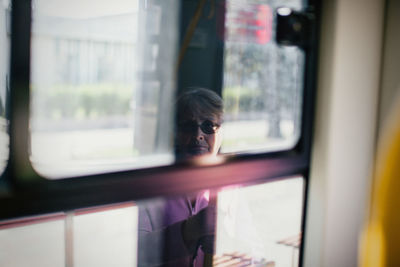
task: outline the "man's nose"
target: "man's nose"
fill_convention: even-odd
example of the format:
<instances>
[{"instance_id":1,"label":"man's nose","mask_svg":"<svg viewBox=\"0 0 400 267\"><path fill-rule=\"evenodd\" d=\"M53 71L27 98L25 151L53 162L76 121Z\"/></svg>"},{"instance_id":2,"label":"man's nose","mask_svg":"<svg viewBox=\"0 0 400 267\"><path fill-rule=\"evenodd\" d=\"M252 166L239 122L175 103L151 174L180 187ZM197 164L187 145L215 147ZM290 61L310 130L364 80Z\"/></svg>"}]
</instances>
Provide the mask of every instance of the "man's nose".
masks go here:
<instances>
[{"instance_id":1,"label":"man's nose","mask_svg":"<svg viewBox=\"0 0 400 267\"><path fill-rule=\"evenodd\" d=\"M205 140L204 139L204 133L198 125L196 132L195 130L195 136L196 140L201 141Z\"/></svg>"}]
</instances>

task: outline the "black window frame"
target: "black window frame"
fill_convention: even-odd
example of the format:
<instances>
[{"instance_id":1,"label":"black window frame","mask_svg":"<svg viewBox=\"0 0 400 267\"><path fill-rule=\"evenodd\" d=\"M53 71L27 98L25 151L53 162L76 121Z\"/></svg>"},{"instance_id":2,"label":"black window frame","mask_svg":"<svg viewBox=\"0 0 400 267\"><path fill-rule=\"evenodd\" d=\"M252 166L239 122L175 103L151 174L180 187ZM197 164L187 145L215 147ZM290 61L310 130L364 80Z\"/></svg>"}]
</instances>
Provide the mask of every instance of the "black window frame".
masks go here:
<instances>
[{"instance_id":1,"label":"black window frame","mask_svg":"<svg viewBox=\"0 0 400 267\"><path fill-rule=\"evenodd\" d=\"M9 126L10 144L9 162L0 179L0 220L78 209L89 207L183 193L208 188L216 188L234 184L254 184L281 179L292 176L302 176L305 182L305 191L302 228L304 232L312 139L316 86L317 57L318 53L318 27L320 19L320 0L306 0L307 9L313 14L313 23L310 23L311 41L308 46L304 47L305 55L305 64L301 130L300 139L294 148L282 151L257 154L243 154L226 157L223 163L211 166L193 166L184 162L179 162L168 166L83 176L69 179L50 180L43 177L34 170L29 159L29 113L30 91L29 87L30 71L31 4L31 0L14 0L12 4L12 23L10 69L11 73L10 86L10 122Z\"/></svg>"}]
</instances>

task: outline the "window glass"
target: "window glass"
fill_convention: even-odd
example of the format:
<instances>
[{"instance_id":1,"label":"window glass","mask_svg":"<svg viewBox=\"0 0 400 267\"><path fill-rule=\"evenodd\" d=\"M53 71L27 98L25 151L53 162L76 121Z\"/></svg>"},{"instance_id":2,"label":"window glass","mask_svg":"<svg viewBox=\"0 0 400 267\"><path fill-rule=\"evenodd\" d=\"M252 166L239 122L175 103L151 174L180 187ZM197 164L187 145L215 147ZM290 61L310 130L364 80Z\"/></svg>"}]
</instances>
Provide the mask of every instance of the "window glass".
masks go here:
<instances>
[{"instance_id":1,"label":"window glass","mask_svg":"<svg viewBox=\"0 0 400 267\"><path fill-rule=\"evenodd\" d=\"M250 262L257 266L298 266L299 260L299 249L301 241L301 226L304 192L304 185L303 178L299 177L253 186L224 190L218 194L218 204L215 261L215 267L227 260L232 262L239 260L243 263Z\"/></svg>"},{"instance_id":2,"label":"window glass","mask_svg":"<svg viewBox=\"0 0 400 267\"><path fill-rule=\"evenodd\" d=\"M302 0L286 0L282 1L268 0L257 0L251 1L231 0L227 0L225 26L224 71L223 95L225 108L224 141L222 148L222 152L232 152L267 151L289 149L295 145L299 137L301 122L302 88L303 84L304 52L299 48L278 46L275 41L275 17L274 12L277 7L285 6L297 9L302 9Z\"/></svg>"},{"instance_id":3,"label":"window glass","mask_svg":"<svg viewBox=\"0 0 400 267\"><path fill-rule=\"evenodd\" d=\"M98 0L34 0L32 7L31 80L31 117L30 121L31 141L31 160L35 169L46 177L56 178L126 169L168 164L172 162L173 158L171 131L172 125L173 68L171 68L176 57L176 41L178 0L159 0L118 0L114 1Z\"/></svg>"},{"instance_id":4,"label":"window glass","mask_svg":"<svg viewBox=\"0 0 400 267\"><path fill-rule=\"evenodd\" d=\"M214 259L214 266L298 266L299 258L299 249L301 242L301 225L304 195L304 183L302 177L293 177L282 180L253 186L234 186L214 192L211 189L179 196L172 196L165 198L158 198L139 202L138 266L157 266L167 263L171 266L188 266L192 263L196 266L203 266L204 261Z\"/></svg>"},{"instance_id":5,"label":"window glass","mask_svg":"<svg viewBox=\"0 0 400 267\"><path fill-rule=\"evenodd\" d=\"M84 267L91 266L113 266L130 267L137 266L137 208L133 202L88 208L61 213L50 214L13 219L0 222L0 266L39 266L43 267L70 266Z\"/></svg>"},{"instance_id":6,"label":"window glass","mask_svg":"<svg viewBox=\"0 0 400 267\"><path fill-rule=\"evenodd\" d=\"M90 266L137 266L136 258L137 244L137 207L132 204L128 203L127 204L113 205L108 207L96 208L80 211L76 211L72 214L68 214L68 218L72 221L67 222L67 227L70 227L72 252L73 258L73 266L81 267Z\"/></svg>"},{"instance_id":7,"label":"window glass","mask_svg":"<svg viewBox=\"0 0 400 267\"><path fill-rule=\"evenodd\" d=\"M6 224L0 224L0 266L18 266L16 267L29 266L61 267L65 266L65 243L64 239L65 235L65 229L64 216L60 215L38 217L34 218L18 219L13 222Z\"/></svg>"},{"instance_id":8,"label":"window glass","mask_svg":"<svg viewBox=\"0 0 400 267\"><path fill-rule=\"evenodd\" d=\"M0 174L4 169L8 161L9 151L8 117L7 111L8 107L9 83L9 56L10 52L11 16L11 2L8 0L0 0L0 21L5 22L0 28L0 43L2 44L0 47Z\"/></svg>"}]
</instances>

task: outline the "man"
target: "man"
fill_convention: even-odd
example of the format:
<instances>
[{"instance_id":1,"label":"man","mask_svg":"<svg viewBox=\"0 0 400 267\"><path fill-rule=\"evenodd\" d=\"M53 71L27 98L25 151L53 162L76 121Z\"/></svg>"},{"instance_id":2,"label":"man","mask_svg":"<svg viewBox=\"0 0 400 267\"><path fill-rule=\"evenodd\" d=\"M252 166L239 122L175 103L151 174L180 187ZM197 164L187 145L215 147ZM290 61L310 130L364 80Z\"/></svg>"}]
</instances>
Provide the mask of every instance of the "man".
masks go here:
<instances>
[{"instance_id":1,"label":"man","mask_svg":"<svg viewBox=\"0 0 400 267\"><path fill-rule=\"evenodd\" d=\"M148 204L139 205L139 266L203 266L204 253L212 253L213 248L215 225L215 207L209 204L208 191L203 191L198 194L166 199L152 200ZM222 122L223 108L223 103L221 98L211 90L200 88L190 88L179 97L177 103L177 123L175 139L175 147L177 159L194 159L201 157L217 155L221 144L221 134L220 127Z\"/></svg>"},{"instance_id":2,"label":"man","mask_svg":"<svg viewBox=\"0 0 400 267\"><path fill-rule=\"evenodd\" d=\"M223 107L222 99L214 92L206 89L198 88L194 88L181 95L178 99L177 106L177 132L175 140L176 148L176 153L179 158L191 158L202 155L216 155L221 145L222 138L221 137L220 127L222 123Z\"/></svg>"}]
</instances>

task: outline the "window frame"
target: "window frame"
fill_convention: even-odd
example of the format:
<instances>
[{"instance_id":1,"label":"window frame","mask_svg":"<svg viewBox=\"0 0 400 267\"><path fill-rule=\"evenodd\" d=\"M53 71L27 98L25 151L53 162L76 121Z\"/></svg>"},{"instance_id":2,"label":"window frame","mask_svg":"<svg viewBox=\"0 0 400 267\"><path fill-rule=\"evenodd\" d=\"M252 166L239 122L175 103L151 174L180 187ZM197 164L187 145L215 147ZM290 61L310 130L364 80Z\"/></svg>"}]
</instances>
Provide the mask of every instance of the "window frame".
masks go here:
<instances>
[{"instance_id":1,"label":"window frame","mask_svg":"<svg viewBox=\"0 0 400 267\"><path fill-rule=\"evenodd\" d=\"M305 48L305 64L300 137L296 146L288 150L256 154L244 154L226 157L225 162L211 166L192 166L188 163L180 162L167 166L82 176L68 179L50 180L43 177L34 170L29 159L29 114L30 92L29 86L30 76L31 0L15 0L12 4L12 24L10 68L11 72L10 87L10 126L9 130L10 142L9 160L6 168L0 178L0 220L65 211L161 196L171 195L200 190L206 188L217 188L234 184L242 184L247 185L274 181L288 177L301 175L304 180L305 191L303 207L302 231L304 231L311 152L316 86L317 56L317 38L319 19L320 1L316 0L306 1L306 5L316 16L314 21L311 25L312 36L311 45ZM302 259L303 244L300 249L300 263Z\"/></svg>"}]
</instances>

